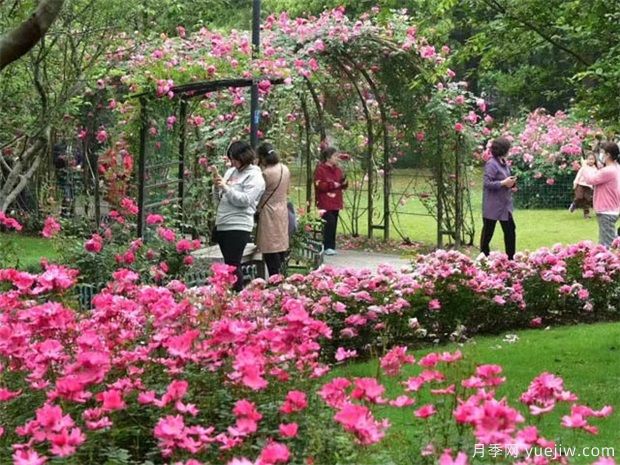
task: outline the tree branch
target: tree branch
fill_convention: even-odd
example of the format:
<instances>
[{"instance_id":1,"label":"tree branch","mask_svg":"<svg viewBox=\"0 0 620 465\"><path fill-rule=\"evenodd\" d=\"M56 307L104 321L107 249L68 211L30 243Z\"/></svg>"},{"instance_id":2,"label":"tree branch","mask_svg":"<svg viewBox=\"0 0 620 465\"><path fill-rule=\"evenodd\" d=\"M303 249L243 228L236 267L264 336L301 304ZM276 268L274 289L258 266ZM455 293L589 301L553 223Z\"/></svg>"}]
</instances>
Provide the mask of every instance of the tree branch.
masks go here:
<instances>
[{"instance_id":1,"label":"tree branch","mask_svg":"<svg viewBox=\"0 0 620 465\"><path fill-rule=\"evenodd\" d=\"M0 71L13 62L25 54L36 45L47 32L54 21L57 17L63 5L64 0L41 0L38 5L37 9L31 17L16 28L4 35L0 37Z\"/></svg>"},{"instance_id":2,"label":"tree branch","mask_svg":"<svg viewBox=\"0 0 620 465\"><path fill-rule=\"evenodd\" d=\"M518 23L537 34L546 41L552 45L568 54L577 60L577 61L586 66L590 66L592 63L581 55L565 46L548 34L532 22L510 13L506 7L505 7L496 0L483 0L481 1L492 9L510 19Z\"/></svg>"}]
</instances>

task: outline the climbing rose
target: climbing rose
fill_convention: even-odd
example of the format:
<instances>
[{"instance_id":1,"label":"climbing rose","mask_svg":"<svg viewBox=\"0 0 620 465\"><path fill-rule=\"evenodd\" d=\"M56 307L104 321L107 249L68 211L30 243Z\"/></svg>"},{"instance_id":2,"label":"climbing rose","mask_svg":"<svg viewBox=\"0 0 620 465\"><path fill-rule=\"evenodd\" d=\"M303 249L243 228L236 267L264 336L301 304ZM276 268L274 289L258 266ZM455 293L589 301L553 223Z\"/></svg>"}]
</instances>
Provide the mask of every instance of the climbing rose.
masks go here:
<instances>
[{"instance_id":1,"label":"climbing rose","mask_svg":"<svg viewBox=\"0 0 620 465\"><path fill-rule=\"evenodd\" d=\"M85 242L85 250L92 253L100 253L103 247L103 238L98 234L93 234L89 240Z\"/></svg>"}]
</instances>

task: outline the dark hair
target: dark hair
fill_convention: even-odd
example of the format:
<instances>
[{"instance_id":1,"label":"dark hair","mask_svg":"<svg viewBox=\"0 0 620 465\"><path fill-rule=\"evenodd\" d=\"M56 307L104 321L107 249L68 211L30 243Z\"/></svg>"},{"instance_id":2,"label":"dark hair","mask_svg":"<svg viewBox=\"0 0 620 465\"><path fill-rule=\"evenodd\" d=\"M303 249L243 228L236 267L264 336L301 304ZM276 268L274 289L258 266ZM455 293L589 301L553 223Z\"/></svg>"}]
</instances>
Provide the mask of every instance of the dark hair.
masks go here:
<instances>
[{"instance_id":1,"label":"dark hair","mask_svg":"<svg viewBox=\"0 0 620 465\"><path fill-rule=\"evenodd\" d=\"M275 165L280 162L279 156L278 155L272 144L265 142L260 145L257 150L258 154L259 161L265 165L270 166Z\"/></svg>"},{"instance_id":2,"label":"dark hair","mask_svg":"<svg viewBox=\"0 0 620 465\"><path fill-rule=\"evenodd\" d=\"M249 165L253 163L256 157L255 151L247 142L243 141L234 141L229 147L227 153L228 158L239 162L241 166L239 167L242 169Z\"/></svg>"},{"instance_id":3,"label":"dark hair","mask_svg":"<svg viewBox=\"0 0 620 465\"><path fill-rule=\"evenodd\" d=\"M500 137L500 138L493 140L491 144L490 150L493 157L497 158L502 157L506 155L510 149L512 143L508 139L504 137Z\"/></svg>"},{"instance_id":4,"label":"dark hair","mask_svg":"<svg viewBox=\"0 0 620 465\"><path fill-rule=\"evenodd\" d=\"M322 162L326 162L330 157L336 153L337 153L337 149L333 147L329 146L323 148L320 153L320 157Z\"/></svg>"},{"instance_id":5,"label":"dark hair","mask_svg":"<svg viewBox=\"0 0 620 465\"><path fill-rule=\"evenodd\" d=\"M611 156L614 161L618 161L620 157L620 150L617 144L613 142L606 142L601 145L601 148L607 153Z\"/></svg>"}]
</instances>

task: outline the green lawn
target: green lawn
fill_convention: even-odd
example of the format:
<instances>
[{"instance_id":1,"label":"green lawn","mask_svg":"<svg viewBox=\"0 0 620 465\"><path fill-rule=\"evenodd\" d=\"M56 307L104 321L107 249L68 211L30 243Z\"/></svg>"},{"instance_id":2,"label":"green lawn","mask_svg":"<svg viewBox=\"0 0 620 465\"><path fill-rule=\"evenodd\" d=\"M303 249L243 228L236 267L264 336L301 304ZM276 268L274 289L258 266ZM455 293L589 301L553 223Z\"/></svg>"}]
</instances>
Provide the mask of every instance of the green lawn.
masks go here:
<instances>
[{"instance_id":1,"label":"green lawn","mask_svg":"<svg viewBox=\"0 0 620 465\"><path fill-rule=\"evenodd\" d=\"M581 240L597 241L598 229L596 218L584 219L581 211L570 214L566 208L555 210L516 210L514 216L517 227L517 249L521 251L537 249L544 246L551 246L557 243L575 243ZM436 244L436 223L418 199L411 199L398 210L401 231L413 241ZM474 242L477 248L482 224L482 191L481 187L482 177L480 170L474 170L470 177L474 184L471 191L473 215L475 222L476 233ZM401 197L400 193L411 190L412 180L414 184L423 185L424 180L414 181L420 172L416 170L396 170L393 179L393 196L397 200ZM342 220L339 224L339 233L347 233L351 231L351 207L353 193L350 189L346 194L345 209L341 215ZM297 172L293 177L293 186L292 193L297 205L303 205L305 198L305 176ZM491 245L493 250L503 250L503 237L499 223ZM364 213L359 221L361 235L367 234L367 217ZM365 209L367 193L363 192L361 204ZM376 205L382 205L383 196L379 195L375 201ZM391 231L392 238L399 238L397 233L393 227ZM381 236L381 231L375 231L376 236ZM477 255L477 249L473 252Z\"/></svg>"},{"instance_id":2,"label":"green lawn","mask_svg":"<svg viewBox=\"0 0 620 465\"><path fill-rule=\"evenodd\" d=\"M503 366L507 382L498 392L500 396L507 396L511 405L519 405L515 400L526 390L531 380L539 374L546 371L563 377L565 388L579 395L579 402L598 409L604 405L611 405L617 410L620 406L620 373L618 369L620 354L620 323L610 323L556 328L548 330L530 330L517 333L519 340L514 343L505 343L502 337L488 337L480 338L459 348L463 351L466 360L476 364L498 364ZM600 435L592 436L587 433L568 430L559 426L561 416L567 413L570 407L563 404L537 424L546 437L555 440L564 447L616 447L616 453L620 455L620 415L617 411L607 419L594 419L590 422L600 427ZM377 417L388 417L392 425L389 434L380 447L384 448L394 463L401 464L417 463L410 444L420 445L421 422L413 420L412 411L415 406L405 409L381 408L376 411ZM338 371L334 376L374 376L377 371L377 361L351 365ZM382 378L392 397L403 392L392 379ZM574 462L580 464L593 463L595 459L578 456ZM454 351L458 346L451 344L433 349ZM417 405L422 405L431 399L422 395L417 398ZM414 352L417 358L430 350Z\"/></svg>"},{"instance_id":3,"label":"green lawn","mask_svg":"<svg viewBox=\"0 0 620 465\"><path fill-rule=\"evenodd\" d=\"M57 256L57 252L52 241L41 237L31 236L14 233L0 233L0 240L2 243L13 240L18 261L18 267L22 269L33 269L38 267L41 258L45 257L53 261Z\"/></svg>"}]
</instances>

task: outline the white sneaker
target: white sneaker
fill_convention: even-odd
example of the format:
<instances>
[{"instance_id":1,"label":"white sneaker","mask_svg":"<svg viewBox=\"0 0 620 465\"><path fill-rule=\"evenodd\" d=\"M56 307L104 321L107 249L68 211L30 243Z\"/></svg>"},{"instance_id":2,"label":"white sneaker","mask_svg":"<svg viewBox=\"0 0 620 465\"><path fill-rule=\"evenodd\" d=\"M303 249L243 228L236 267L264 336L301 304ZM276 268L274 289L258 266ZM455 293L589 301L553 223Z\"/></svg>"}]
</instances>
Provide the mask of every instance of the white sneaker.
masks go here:
<instances>
[{"instance_id":1,"label":"white sneaker","mask_svg":"<svg viewBox=\"0 0 620 465\"><path fill-rule=\"evenodd\" d=\"M324 255L328 256L332 256L337 254L337 252L333 249L327 249L324 251Z\"/></svg>"}]
</instances>

